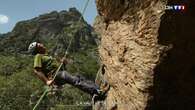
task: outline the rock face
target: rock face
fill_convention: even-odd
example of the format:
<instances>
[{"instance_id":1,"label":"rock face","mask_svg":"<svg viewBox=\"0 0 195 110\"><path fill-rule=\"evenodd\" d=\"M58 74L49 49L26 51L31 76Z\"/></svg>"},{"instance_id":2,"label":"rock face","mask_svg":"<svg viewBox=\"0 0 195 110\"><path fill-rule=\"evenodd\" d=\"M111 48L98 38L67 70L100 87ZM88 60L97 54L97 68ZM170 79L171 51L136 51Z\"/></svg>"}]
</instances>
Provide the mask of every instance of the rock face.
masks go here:
<instances>
[{"instance_id":1,"label":"rock face","mask_svg":"<svg viewBox=\"0 0 195 110\"><path fill-rule=\"evenodd\" d=\"M130 1L126 0L97 0L97 6L100 16L100 17L96 19L104 19L104 22L100 23L96 22L94 26L95 28L102 24L102 30L97 30L102 34L101 44L99 49L102 62L105 66L105 76L111 86L111 88L105 101L106 107L107 110L143 110L147 107L147 103L151 97L150 96L150 89L153 84L154 69L158 63L160 59L160 53L166 48L158 44L158 31L160 24L160 18L163 13L163 9L159 8L166 4L164 2L154 0L138 1L134 0Z\"/></svg>"},{"instance_id":2,"label":"rock face","mask_svg":"<svg viewBox=\"0 0 195 110\"><path fill-rule=\"evenodd\" d=\"M194 6L195 2L188 0L184 1L172 0L168 1L164 0L96 0L98 12L100 16L97 17L94 26L98 32L102 35L101 39L101 43L99 47L100 56L103 64L105 65L105 77L111 86L111 88L108 93L108 97L104 101L104 106L99 107L102 109L111 110L185 110L183 109L194 110L195 106L195 98L193 94L195 82L193 79L194 75L195 55L193 46L195 32L192 28L193 24L195 24L194 20ZM184 4L187 8L184 12L175 11L166 11L162 8L168 3L168 5L179 4Z\"/></svg>"}]
</instances>

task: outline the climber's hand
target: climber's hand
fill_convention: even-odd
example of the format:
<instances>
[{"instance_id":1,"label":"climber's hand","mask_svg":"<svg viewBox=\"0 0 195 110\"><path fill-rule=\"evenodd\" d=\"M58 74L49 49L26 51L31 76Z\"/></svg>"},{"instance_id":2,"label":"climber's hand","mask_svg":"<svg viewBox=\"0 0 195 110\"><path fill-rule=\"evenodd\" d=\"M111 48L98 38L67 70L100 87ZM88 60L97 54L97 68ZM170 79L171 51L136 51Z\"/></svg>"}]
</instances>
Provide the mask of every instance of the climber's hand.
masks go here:
<instances>
[{"instance_id":1,"label":"climber's hand","mask_svg":"<svg viewBox=\"0 0 195 110\"><path fill-rule=\"evenodd\" d=\"M51 86L53 84L53 80L49 80L45 83L49 86Z\"/></svg>"},{"instance_id":2,"label":"climber's hand","mask_svg":"<svg viewBox=\"0 0 195 110\"><path fill-rule=\"evenodd\" d=\"M60 61L61 63L66 64L69 62L67 60L64 56Z\"/></svg>"}]
</instances>

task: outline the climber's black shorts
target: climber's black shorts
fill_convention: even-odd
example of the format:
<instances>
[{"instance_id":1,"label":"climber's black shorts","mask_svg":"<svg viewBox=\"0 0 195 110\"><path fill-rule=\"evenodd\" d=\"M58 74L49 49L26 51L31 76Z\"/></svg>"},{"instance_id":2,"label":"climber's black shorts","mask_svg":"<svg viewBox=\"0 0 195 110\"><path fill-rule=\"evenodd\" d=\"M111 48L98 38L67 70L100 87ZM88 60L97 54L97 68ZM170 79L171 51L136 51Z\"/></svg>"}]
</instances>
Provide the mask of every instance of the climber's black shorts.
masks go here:
<instances>
[{"instance_id":1,"label":"climber's black shorts","mask_svg":"<svg viewBox=\"0 0 195 110\"><path fill-rule=\"evenodd\" d=\"M55 79L55 83L58 85L62 85L66 84L66 83L76 87L92 95L95 94L97 94L97 89L99 89L99 88L94 82L87 80L82 76L78 75L74 76L70 74L66 71L59 71L57 74L57 75Z\"/></svg>"}]
</instances>

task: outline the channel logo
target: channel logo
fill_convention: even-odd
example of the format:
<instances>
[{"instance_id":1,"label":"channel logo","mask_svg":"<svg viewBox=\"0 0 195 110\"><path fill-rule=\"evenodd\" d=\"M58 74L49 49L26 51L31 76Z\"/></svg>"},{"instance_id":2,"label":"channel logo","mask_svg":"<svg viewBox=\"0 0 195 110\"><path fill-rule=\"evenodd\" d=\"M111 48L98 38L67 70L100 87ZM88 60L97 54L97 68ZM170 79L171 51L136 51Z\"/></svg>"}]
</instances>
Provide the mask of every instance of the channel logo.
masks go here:
<instances>
[{"instance_id":1,"label":"channel logo","mask_svg":"<svg viewBox=\"0 0 195 110\"><path fill-rule=\"evenodd\" d=\"M180 11L184 11L186 7L184 6L186 5L166 5L165 8L165 10L171 10Z\"/></svg>"}]
</instances>

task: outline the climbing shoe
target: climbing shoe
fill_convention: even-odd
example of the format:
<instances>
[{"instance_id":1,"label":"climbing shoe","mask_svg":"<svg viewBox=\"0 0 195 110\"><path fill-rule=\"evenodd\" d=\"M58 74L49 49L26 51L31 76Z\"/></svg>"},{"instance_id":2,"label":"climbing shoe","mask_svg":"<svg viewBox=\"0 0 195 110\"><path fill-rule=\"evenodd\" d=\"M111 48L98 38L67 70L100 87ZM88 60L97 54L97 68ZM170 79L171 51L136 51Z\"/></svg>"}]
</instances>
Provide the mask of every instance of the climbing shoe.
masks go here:
<instances>
[{"instance_id":1,"label":"climbing shoe","mask_svg":"<svg viewBox=\"0 0 195 110\"><path fill-rule=\"evenodd\" d=\"M99 88L101 89L97 89L96 95L95 93L93 96L94 101L100 100L104 100L107 96L107 93L110 87L108 84L104 89Z\"/></svg>"}]
</instances>

